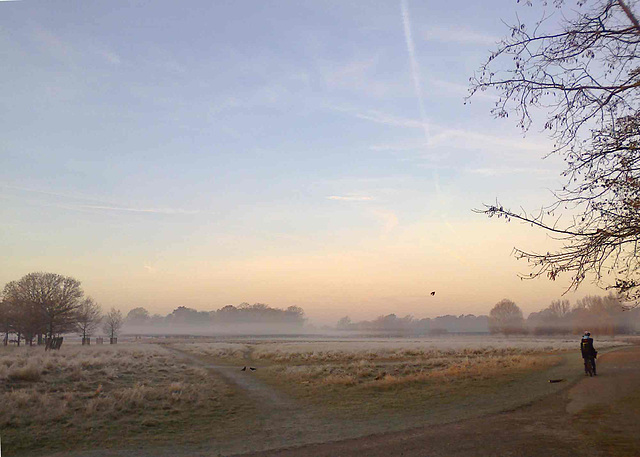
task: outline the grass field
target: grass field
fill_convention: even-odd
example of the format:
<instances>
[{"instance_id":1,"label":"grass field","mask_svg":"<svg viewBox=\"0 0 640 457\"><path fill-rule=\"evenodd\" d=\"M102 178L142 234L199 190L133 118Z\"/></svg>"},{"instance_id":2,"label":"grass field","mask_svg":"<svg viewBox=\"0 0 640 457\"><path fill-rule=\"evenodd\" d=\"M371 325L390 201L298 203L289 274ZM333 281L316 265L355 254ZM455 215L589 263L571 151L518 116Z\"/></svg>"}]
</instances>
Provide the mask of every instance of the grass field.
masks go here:
<instances>
[{"instance_id":1,"label":"grass field","mask_svg":"<svg viewBox=\"0 0 640 457\"><path fill-rule=\"evenodd\" d=\"M539 373L561 363L565 354L576 352L577 344L575 338L548 338L481 336L446 337L406 339L398 338L325 340L307 340L303 339L274 341L262 340L226 342L178 342L177 347L216 363L237 366L254 365L259 369L253 374L266 384L298 400L301 404L317 408L329 415L358 420L377 426L375 422L382 417L387 421L394 416L400 424L404 417L423 417L426 409L435 417L463 397L466 404L501 396L507 386L517 384L532 373ZM620 340L600 340L597 348L602 349L623 344Z\"/></svg>"},{"instance_id":2,"label":"grass field","mask_svg":"<svg viewBox=\"0 0 640 457\"><path fill-rule=\"evenodd\" d=\"M203 368L182 363L175 355L156 345L134 344L120 344L116 346L97 346L87 347L66 345L59 351L44 352L43 347L0 348L0 426L3 448L8 455L27 450L38 450L93 447L109 447L115 444L149 444L178 441L196 441L227 432L228 424L236 418L242 422L253 409L226 384Z\"/></svg>"},{"instance_id":3,"label":"grass field","mask_svg":"<svg viewBox=\"0 0 640 457\"><path fill-rule=\"evenodd\" d=\"M0 431L6 455L40 455L51 451L119 447L134 449L158 446L214 442L225 452L309 441L316 435L318 440L342 438L386 430L397 430L422 423L440 423L507 408L551 390L545 378L578 371L576 339L550 338L442 337L406 339L295 339L277 340L242 338L219 340L156 340L162 344L138 343L98 346L63 345L62 350L46 352L40 347L0 347ZM621 340L598 341L598 349L624 344ZM240 372L242 366L255 366L256 372ZM566 365L567 354L573 354L576 361Z\"/></svg>"}]
</instances>

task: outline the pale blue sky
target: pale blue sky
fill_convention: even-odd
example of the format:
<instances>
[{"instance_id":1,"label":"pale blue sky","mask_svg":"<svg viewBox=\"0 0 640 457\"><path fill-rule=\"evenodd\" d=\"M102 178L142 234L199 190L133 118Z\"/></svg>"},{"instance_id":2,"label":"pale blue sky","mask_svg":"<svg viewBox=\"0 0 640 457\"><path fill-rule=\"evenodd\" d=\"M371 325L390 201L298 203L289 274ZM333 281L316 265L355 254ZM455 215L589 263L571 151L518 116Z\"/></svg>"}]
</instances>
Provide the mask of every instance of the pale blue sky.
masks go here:
<instances>
[{"instance_id":1,"label":"pale blue sky","mask_svg":"<svg viewBox=\"0 0 640 457\"><path fill-rule=\"evenodd\" d=\"M126 310L138 305L163 313L183 304L205 310L243 301L302 306L312 318L330 320L339 315L372 316L393 306L420 316L448 312L485 312L505 295L520 301L525 310L535 311L562 291L561 285L542 282L521 287L514 274L527 268L509 258L510 247L529 237L520 227L505 231L470 210L497 197L509 205L539 206L548 196L547 188L558 188L562 162L556 158L540 160L550 144L534 130L524 139L512 120L494 120L489 113L493 94L483 94L464 107L467 81L505 30L501 21L532 13L511 0L448 3L438 1L370 2L48 1L0 2L0 246L4 259L0 267L0 284L40 269L76 276L99 302ZM462 275L459 283L436 267L453 259L482 258L489 242L505 247L495 258L450 266ZM422 305L421 289L452 287L456 293ZM420 284L406 280L423 260L432 266ZM387 272L383 267L410 253L410 259ZM488 278L498 265L510 280ZM387 285L379 291L362 277ZM338 274L339 267L352 261L353 267ZM474 276L484 284L469 283Z\"/></svg>"}]
</instances>

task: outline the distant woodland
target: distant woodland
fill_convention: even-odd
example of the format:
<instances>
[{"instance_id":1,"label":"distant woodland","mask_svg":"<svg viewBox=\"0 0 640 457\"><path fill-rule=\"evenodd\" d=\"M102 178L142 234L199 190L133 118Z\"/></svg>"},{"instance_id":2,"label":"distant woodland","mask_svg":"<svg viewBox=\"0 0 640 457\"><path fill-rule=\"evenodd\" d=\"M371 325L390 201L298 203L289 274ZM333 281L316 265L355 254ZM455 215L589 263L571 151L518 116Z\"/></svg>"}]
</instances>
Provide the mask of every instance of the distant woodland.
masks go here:
<instances>
[{"instance_id":1,"label":"distant woodland","mask_svg":"<svg viewBox=\"0 0 640 457\"><path fill-rule=\"evenodd\" d=\"M488 315L446 315L433 318L416 319L412 316L399 317L393 314L379 316L375 320L354 322L347 315L336 323L336 330L349 331L429 334L464 333L490 333L547 335L556 334L580 334L587 330L593 333L610 335L634 333L640 331L640 308L625 309L617 298L611 294L605 297L597 296L588 296L572 304L567 300L556 300L542 310L532 313L525 319L521 310L512 300L504 299L497 303Z\"/></svg>"},{"instance_id":2,"label":"distant woodland","mask_svg":"<svg viewBox=\"0 0 640 457\"><path fill-rule=\"evenodd\" d=\"M6 284L0 292L0 340L3 345L13 342L17 344L45 344L62 335L76 334L84 340L98 333L115 339L121 331L127 333L177 333L203 330L240 333L300 331L306 320L303 309L297 306L280 309L259 303L253 304L228 305L214 311L198 311L181 305L166 316L152 315L142 307L133 308L124 318L120 310L113 308L104 315L99 304L90 297L86 297L78 279L53 273L33 272Z\"/></svg>"},{"instance_id":3,"label":"distant woodland","mask_svg":"<svg viewBox=\"0 0 640 457\"><path fill-rule=\"evenodd\" d=\"M145 308L139 307L132 309L125 318L125 328L138 327L152 328L157 327L181 327L185 326L205 328L213 326L233 324L262 324L266 325L273 324L296 328L302 327L306 320L304 310L298 306L291 306L285 309L276 308L260 303L253 304L243 303L237 306L227 305L217 310L209 311L201 311L183 306L178 307L165 316L158 314L151 315Z\"/></svg>"}]
</instances>

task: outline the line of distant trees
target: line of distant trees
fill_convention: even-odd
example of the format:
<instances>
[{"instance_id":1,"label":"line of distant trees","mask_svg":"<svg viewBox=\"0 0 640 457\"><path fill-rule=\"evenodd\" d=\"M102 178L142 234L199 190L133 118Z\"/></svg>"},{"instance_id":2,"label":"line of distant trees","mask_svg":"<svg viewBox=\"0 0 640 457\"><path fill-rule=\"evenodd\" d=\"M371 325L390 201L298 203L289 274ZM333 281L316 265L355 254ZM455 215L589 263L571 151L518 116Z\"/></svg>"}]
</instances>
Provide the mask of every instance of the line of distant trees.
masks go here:
<instances>
[{"instance_id":1,"label":"line of distant trees","mask_svg":"<svg viewBox=\"0 0 640 457\"><path fill-rule=\"evenodd\" d=\"M74 278L53 273L36 272L28 274L18 280L7 283L2 290L0 297L0 330L3 344L7 345L10 340L31 345L66 334L75 333L85 339L93 336L100 327L104 335L114 339L124 326L132 330L142 329L168 331L182 327L205 329L216 325L225 326L232 324L254 324L260 327L272 324L294 329L301 328L306 320L304 310L298 306L291 306L285 309L274 308L268 305L260 303L253 304L243 303L237 306L229 305L213 311L200 311L183 306L178 307L166 316L156 314L152 315L144 308L140 307L132 309L125 318L122 313L114 308L104 316L100 307L91 297L85 297L80 281Z\"/></svg>"},{"instance_id":2,"label":"line of distant trees","mask_svg":"<svg viewBox=\"0 0 640 457\"><path fill-rule=\"evenodd\" d=\"M85 297L80 282L74 278L53 273L36 272L25 275L20 280L8 282L2 290L0 297L0 329L3 344L8 345L10 335L14 335L18 346L22 340L31 346L35 341L39 344L63 334L76 333L84 338L90 338L102 323L104 333L113 338L117 335L123 321L122 313L115 309L103 316L101 308L91 297Z\"/></svg>"},{"instance_id":3,"label":"line of distant trees","mask_svg":"<svg viewBox=\"0 0 640 457\"><path fill-rule=\"evenodd\" d=\"M383 315L371 321L353 322L347 315L336 323L336 330L349 331L368 331L398 333L425 333L434 334L457 333L487 333L547 335L554 334L580 334L587 329L595 334L605 334L609 335L633 333L640 330L640 308L626 310L613 294L607 296L588 296L578 301L573 305L567 300L557 300L541 311L532 313L525 319L521 310L512 300L503 299L494 306L488 315L477 315L470 314L457 316L447 315L434 318L417 319L412 316L398 317L394 314Z\"/></svg>"},{"instance_id":4,"label":"line of distant trees","mask_svg":"<svg viewBox=\"0 0 640 457\"><path fill-rule=\"evenodd\" d=\"M243 303L237 306L227 305L217 310L209 311L201 311L183 306L180 306L165 316L157 314L152 315L143 307L134 308L126 315L125 322L126 327L159 327L187 326L203 328L214 326L218 324L277 324L295 328L302 327L306 320L304 310L298 306L291 306L284 309L276 308L260 303L253 304Z\"/></svg>"},{"instance_id":5,"label":"line of distant trees","mask_svg":"<svg viewBox=\"0 0 640 457\"><path fill-rule=\"evenodd\" d=\"M470 314L457 316L451 315L440 316L433 319L429 318L417 319L410 315L403 317L398 317L394 314L378 316L375 320L354 322L347 316L340 319L336 325L336 330L349 331L374 331L406 333L429 333L434 334L476 332L480 333L489 331L489 318L485 315L477 316Z\"/></svg>"},{"instance_id":6,"label":"line of distant trees","mask_svg":"<svg viewBox=\"0 0 640 457\"><path fill-rule=\"evenodd\" d=\"M505 299L496 304L489 315L489 325L491 333L503 333L508 334L529 333L538 335L559 334L581 334L585 329L595 334L605 334L609 335L634 333L640 330L640 308L627 310L615 295L611 294L605 296L587 296L579 300L573 305L567 300L555 300L546 308L538 312L531 313L525 320L519 307L511 300Z\"/></svg>"}]
</instances>

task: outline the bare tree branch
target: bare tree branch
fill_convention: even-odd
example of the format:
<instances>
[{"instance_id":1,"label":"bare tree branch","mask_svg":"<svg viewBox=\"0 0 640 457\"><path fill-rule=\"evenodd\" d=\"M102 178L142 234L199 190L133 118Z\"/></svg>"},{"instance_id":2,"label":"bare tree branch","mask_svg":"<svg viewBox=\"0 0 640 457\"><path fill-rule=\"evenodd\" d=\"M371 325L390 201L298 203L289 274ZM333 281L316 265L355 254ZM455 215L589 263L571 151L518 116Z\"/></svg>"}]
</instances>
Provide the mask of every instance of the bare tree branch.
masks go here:
<instances>
[{"instance_id":1,"label":"bare tree branch","mask_svg":"<svg viewBox=\"0 0 640 457\"><path fill-rule=\"evenodd\" d=\"M625 300L640 300L640 254L638 247L640 236L640 27L632 9L636 1L626 3L621 0L584 0L577 11L563 11L560 31L541 32L551 16L544 12L530 34L526 25L520 22L510 26L510 37L504 39L471 79L470 98L478 91L497 90L501 96L491 112L498 117L506 117L513 112L518 115L518 124L525 132L532 124L531 109L542 110L548 114L544 127L555 141L554 153L562 155L567 165L562 174L567 180L563 189L553 193L554 200L535 214L512 211L497 203L475 212L528 223L547 231L563 243L558 251L541 254L516 248L513 255L528 260L533 269L527 278L545 276L552 280L565 273L572 275L569 290L577 288L590 273L601 287L617 291ZM555 0L554 7L563 8L564 0Z\"/></svg>"}]
</instances>

